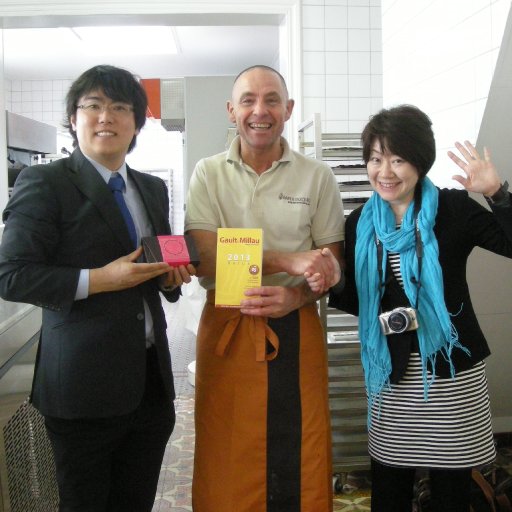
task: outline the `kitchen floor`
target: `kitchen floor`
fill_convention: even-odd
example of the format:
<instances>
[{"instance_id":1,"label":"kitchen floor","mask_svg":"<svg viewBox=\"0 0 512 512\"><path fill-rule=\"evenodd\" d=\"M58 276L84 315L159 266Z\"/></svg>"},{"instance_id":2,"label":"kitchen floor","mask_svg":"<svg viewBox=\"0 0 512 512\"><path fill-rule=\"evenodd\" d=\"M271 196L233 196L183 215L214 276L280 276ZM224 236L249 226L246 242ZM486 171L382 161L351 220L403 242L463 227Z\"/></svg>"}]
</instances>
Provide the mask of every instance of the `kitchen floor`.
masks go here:
<instances>
[{"instance_id":1,"label":"kitchen floor","mask_svg":"<svg viewBox=\"0 0 512 512\"><path fill-rule=\"evenodd\" d=\"M195 357L195 335L185 327L187 313L179 303L165 304L168 327L168 336L172 358L174 379L177 398L175 402L176 414L176 424L165 453L160 476L153 512L176 512L191 511L191 491L194 448L194 389L188 382L187 366Z\"/></svg>"}]
</instances>

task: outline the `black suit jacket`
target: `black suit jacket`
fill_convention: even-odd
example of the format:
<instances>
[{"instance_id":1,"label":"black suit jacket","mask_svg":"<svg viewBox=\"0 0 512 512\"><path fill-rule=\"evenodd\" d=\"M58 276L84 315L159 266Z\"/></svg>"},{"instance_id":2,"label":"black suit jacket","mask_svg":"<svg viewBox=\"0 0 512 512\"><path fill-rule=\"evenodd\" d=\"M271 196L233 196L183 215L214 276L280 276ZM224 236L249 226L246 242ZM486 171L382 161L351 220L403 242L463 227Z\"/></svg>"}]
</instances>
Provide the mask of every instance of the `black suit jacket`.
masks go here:
<instances>
[{"instance_id":1,"label":"black suit jacket","mask_svg":"<svg viewBox=\"0 0 512 512\"><path fill-rule=\"evenodd\" d=\"M461 350L454 350L452 356L456 371L466 370L489 355L490 351L486 340L477 320L471 301L466 275L467 260L474 247L478 246L507 257L512 257L512 203L507 206L494 206L492 213L471 198L466 191L450 189L441 189L439 195L439 203L434 230L439 245L439 259L443 275L445 303L449 312L454 315L451 319L458 333L460 342L471 351L470 358ZM362 206L349 215L346 224L345 254L346 258L346 284L343 292L330 294L329 305L355 315L359 315L359 307L355 277L355 256L356 232ZM392 361L391 382L398 382L405 371L411 349L417 342L417 336L413 330L405 333L386 336ZM399 306L411 306L405 294L394 276L388 262L385 292L381 303L383 312ZM445 378L450 376L450 367L443 357L437 357L435 373Z\"/></svg>"},{"instance_id":2,"label":"black suit jacket","mask_svg":"<svg viewBox=\"0 0 512 512\"><path fill-rule=\"evenodd\" d=\"M155 342L162 376L170 400L175 399L169 350L166 335L166 323L156 280L122 291L95 294L83 300L74 301L80 269L101 267L131 251L130 238L120 211L105 181L77 148L70 157L45 165L38 165L27 168L21 173L4 213L5 230L0 248L0 294L5 300L30 303L43 308L42 325L32 393L33 404L45 415L66 418L118 416L134 410L141 400L145 383L145 326L143 298L147 301L154 321ZM155 234L170 234L168 190L162 179L128 169L146 209ZM168 300L175 301L179 295L179 289L165 295Z\"/></svg>"}]
</instances>

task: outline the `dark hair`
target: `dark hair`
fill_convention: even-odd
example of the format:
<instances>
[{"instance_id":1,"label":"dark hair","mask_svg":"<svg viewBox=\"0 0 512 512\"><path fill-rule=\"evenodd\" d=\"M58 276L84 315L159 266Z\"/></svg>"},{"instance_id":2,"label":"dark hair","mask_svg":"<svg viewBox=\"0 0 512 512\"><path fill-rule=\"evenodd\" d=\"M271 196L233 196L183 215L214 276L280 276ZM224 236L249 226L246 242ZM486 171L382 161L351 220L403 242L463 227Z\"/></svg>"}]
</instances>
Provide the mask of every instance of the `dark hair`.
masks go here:
<instances>
[{"instance_id":1,"label":"dark hair","mask_svg":"<svg viewBox=\"0 0 512 512\"><path fill-rule=\"evenodd\" d=\"M73 148L78 145L77 136L71 125L71 117L75 115L77 110L77 104L81 97L94 90L102 90L105 95L112 100L130 104L133 108L136 127L138 131L145 125L148 100L144 89L136 77L127 70L109 65L98 65L82 73L72 84L66 96L66 118L63 124L73 138ZM129 153L135 146L137 139L135 134L128 148Z\"/></svg>"},{"instance_id":2,"label":"dark hair","mask_svg":"<svg viewBox=\"0 0 512 512\"><path fill-rule=\"evenodd\" d=\"M402 158L417 168L420 180L425 177L435 161L436 155L436 149L434 135L432 129L432 123L429 117L417 107L412 105L400 105L393 108L380 110L376 115L372 116L363 131L361 137L363 148L363 160L368 163L375 140L379 141L383 151L388 151Z\"/></svg>"},{"instance_id":3,"label":"dark hair","mask_svg":"<svg viewBox=\"0 0 512 512\"><path fill-rule=\"evenodd\" d=\"M266 65L261 64L257 64L249 67L241 71L236 77L233 83L235 84L242 75L254 69L260 69L272 72L278 76L284 88L287 98L289 94L285 79L278 71L271 67Z\"/></svg>"}]
</instances>

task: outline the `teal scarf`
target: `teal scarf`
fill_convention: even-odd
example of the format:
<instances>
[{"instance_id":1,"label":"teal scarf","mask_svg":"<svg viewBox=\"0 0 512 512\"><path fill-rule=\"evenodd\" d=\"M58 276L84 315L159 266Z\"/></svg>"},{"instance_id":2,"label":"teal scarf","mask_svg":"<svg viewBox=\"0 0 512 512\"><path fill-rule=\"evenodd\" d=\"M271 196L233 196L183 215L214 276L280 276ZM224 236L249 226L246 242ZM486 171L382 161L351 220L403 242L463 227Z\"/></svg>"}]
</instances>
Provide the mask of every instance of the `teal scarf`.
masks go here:
<instances>
[{"instance_id":1,"label":"teal scarf","mask_svg":"<svg viewBox=\"0 0 512 512\"><path fill-rule=\"evenodd\" d=\"M357 227L355 255L355 272L359 301L359 330L366 387L370 403L379 398L383 388L389 386L389 376L391 372L391 361L385 335L381 331L378 319L380 304L384 289L380 289L376 237L383 245L382 276L386 276L387 251L400 252L400 269L405 293L413 308L418 303L417 316L419 327L417 331L422 365L425 401L428 397L428 390L435 378L433 372L429 378L427 372L429 361L434 369L437 355L441 354L450 363L452 378L455 371L450 357L455 346L469 353L458 341L458 335L451 321L444 299L442 271L439 262L439 247L433 230L437 213L439 191L427 177L421 181L422 191L421 208L418 215L418 225L423 246L423 254L421 272L421 288L414 283L418 280L418 261L415 248L415 228L414 201L410 204L402 221L401 229L396 229L395 217L389 204L374 192L363 208Z\"/></svg>"}]
</instances>

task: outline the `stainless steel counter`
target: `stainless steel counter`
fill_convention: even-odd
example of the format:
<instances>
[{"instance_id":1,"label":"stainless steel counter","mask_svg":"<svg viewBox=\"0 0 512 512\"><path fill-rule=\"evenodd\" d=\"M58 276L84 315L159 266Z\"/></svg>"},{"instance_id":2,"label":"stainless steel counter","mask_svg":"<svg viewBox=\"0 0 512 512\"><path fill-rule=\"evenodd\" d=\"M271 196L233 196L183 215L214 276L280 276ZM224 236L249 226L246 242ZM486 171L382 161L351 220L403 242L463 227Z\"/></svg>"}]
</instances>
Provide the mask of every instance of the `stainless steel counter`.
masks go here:
<instances>
[{"instance_id":1,"label":"stainless steel counter","mask_svg":"<svg viewBox=\"0 0 512 512\"><path fill-rule=\"evenodd\" d=\"M5 372L14 362L9 362L19 352L34 334L38 333L41 323L41 310L32 305L8 302L0 299L0 379Z\"/></svg>"}]
</instances>

